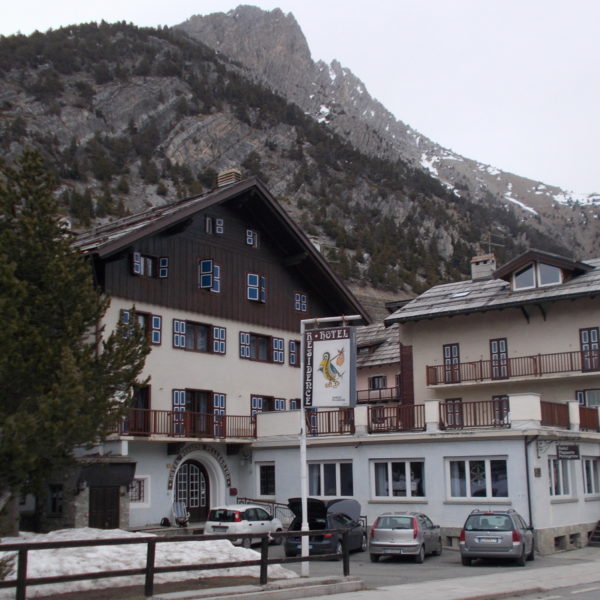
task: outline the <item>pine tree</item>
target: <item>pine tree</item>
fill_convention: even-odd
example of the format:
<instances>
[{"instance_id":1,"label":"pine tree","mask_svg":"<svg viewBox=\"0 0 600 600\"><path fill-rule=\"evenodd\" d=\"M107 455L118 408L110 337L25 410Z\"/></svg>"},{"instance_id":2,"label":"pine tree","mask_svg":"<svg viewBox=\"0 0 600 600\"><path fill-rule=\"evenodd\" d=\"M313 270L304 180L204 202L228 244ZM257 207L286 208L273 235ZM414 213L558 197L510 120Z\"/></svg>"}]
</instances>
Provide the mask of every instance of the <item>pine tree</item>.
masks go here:
<instances>
[{"instance_id":1,"label":"pine tree","mask_svg":"<svg viewBox=\"0 0 600 600\"><path fill-rule=\"evenodd\" d=\"M90 265L73 246L70 236L59 227L57 216L57 203L53 195L53 183L38 152L25 150L16 168L0 164L0 345L0 503L0 509L5 509L18 494L43 491L49 473L55 468L71 464L75 447L93 444L112 431L131 397L132 386L140 374L149 348L139 327L127 330L122 324L110 336L104 336L98 326L109 304L94 286Z\"/></svg>"}]
</instances>

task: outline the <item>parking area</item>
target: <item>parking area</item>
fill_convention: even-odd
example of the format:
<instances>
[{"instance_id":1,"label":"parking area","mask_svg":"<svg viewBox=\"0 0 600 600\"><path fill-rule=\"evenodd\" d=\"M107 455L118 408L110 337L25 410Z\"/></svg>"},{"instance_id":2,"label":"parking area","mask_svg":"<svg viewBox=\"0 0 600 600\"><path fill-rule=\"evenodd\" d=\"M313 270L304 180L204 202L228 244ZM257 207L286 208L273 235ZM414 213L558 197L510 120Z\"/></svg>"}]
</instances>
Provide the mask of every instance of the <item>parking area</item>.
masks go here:
<instances>
[{"instance_id":1,"label":"parking area","mask_svg":"<svg viewBox=\"0 0 600 600\"><path fill-rule=\"evenodd\" d=\"M547 556L536 556L534 562L528 562L526 567L519 567L514 562L488 561L475 561L471 567L462 566L460 554L457 550L444 549L441 556L428 556L422 564L416 564L412 558L387 558L375 563L371 563L368 552L351 553L350 558L350 574L361 578L367 586L372 588L411 583L419 583L424 581L495 574L510 577L511 572L563 565L568 565L583 558L581 553L586 550L559 553ZM310 576L339 576L342 572L341 562L330 560L326 561L310 561ZM269 548L269 557L285 557L281 546ZM295 563L284 566L300 574L301 563Z\"/></svg>"}]
</instances>

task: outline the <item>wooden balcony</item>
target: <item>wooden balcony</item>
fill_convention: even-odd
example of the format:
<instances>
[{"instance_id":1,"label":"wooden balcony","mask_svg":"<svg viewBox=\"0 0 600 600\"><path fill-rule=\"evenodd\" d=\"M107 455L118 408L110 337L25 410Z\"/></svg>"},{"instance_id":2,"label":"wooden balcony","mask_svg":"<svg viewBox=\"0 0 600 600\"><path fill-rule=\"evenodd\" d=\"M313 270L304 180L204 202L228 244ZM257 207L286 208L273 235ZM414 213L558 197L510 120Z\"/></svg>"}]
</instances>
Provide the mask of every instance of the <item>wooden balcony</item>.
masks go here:
<instances>
[{"instance_id":1,"label":"wooden balcony","mask_svg":"<svg viewBox=\"0 0 600 600\"><path fill-rule=\"evenodd\" d=\"M580 431L600 431L600 421L597 408L592 408L581 406L579 406L580 422Z\"/></svg>"},{"instance_id":2,"label":"wooden balcony","mask_svg":"<svg viewBox=\"0 0 600 600\"><path fill-rule=\"evenodd\" d=\"M389 387L389 388L357 390L357 403L362 404L378 402L398 402L400 397L400 388L396 387Z\"/></svg>"},{"instance_id":3,"label":"wooden balcony","mask_svg":"<svg viewBox=\"0 0 600 600\"><path fill-rule=\"evenodd\" d=\"M410 404L403 405L398 404L394 405L368 406L368 433L381 433L409 431L425 431L425 408L423 404L414 405Z\"/></svg>"},{"instance_id":4,"label":"wooden balcony","mask_svg":"<svg viewBox=\"0 0 600 600\"><path fill-rule=\"evenodd\" d=\"M580 372L589 372L600 371L600 351L577 351L509 358L504 361L483 360L452 365L435 365L426 367L426 373L427 385L456 384L460 383L507 379L521 377L536 377L553 374Z\"/></svg>"},{"instance_id":5,"label":"wooden balcony","mask_svg":"<svg viewBox=\"0 0 600 600\"><path fill-rule=\"evenodd\" d=\"M509 411L509 400L507 398L488 401L466 402L460 402L452 401L439 403L440 421L440 429L495 428L506 428L510 427Z\"/></svg>"},{"instance_id":6,"label":"wooden balcony","mask_svg":"<svg viewBox=\"0 0 600 600\"><path fill-rule=\"evenodd\" d=\"M549 426L568 429L570 428L569 409L568 404L562 404L543 401L540 402L541 408L541 426Z\"/></svg>"},{"instance_id":7,"label":"wooden balcony","mask_svg":"<svg viewBox=\"0 0 600 600\"><path fill-rule=\"evenodd\" d=\"M206 414L187 411L182 412L161 410L143 409L131 409L121 424L119 430L120 435L137 436L146 436L155 435L176 438L256 438L256 421L252 416L220 415Z\"/></svg>"},{"instance_id":8,"label":"wooden balcony","mask_svg":"<svg viewBox=\"0 0 600 600\"><path fill-rule=\"evenodd\" d=\"M305 414L307 429L307 433L314 436L323 435L351 435L355 433L355 421L353 408L339 408L341 409L325 410L307 409Z\"/></svg>"}]
</instances>

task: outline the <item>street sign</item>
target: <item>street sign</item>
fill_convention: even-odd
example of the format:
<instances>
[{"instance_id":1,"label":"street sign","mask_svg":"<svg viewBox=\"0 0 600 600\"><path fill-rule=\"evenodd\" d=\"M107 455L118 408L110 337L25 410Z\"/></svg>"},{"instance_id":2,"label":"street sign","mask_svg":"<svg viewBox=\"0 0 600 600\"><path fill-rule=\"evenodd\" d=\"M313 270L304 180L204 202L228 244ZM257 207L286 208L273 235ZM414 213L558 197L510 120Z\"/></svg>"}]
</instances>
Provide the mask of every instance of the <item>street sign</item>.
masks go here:
<instances>
[{"instance_id":1,"label":"street sign","mask_svg":"<svg viewBox=\"0 0 600 600\"><path fill-rule=\"evenodd\" d=\"M575 444L557 444L557 459L562 460L576 460L580 459L579 446Z\"/></svg>"}]
</instances>

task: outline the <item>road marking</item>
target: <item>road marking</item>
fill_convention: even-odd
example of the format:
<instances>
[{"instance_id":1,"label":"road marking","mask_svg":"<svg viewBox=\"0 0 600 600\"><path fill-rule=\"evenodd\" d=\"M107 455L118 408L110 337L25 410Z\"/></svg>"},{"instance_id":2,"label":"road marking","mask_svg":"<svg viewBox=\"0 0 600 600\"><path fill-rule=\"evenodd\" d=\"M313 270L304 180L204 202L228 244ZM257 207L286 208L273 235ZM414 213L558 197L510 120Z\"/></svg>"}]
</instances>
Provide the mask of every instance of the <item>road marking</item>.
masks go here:
<instances>
[{"instance_id":1,"label":"road marking","mask_svg":"<svg viewBox=\"0 0 600 600\"><path fill-rule=\"evenodd\" d=\"M578 590L571 591L571 594L577 594L584 593L592 591L600 590L600 586L595 586L597 587L594 587Z\"/></svg>"}]
</instances>

